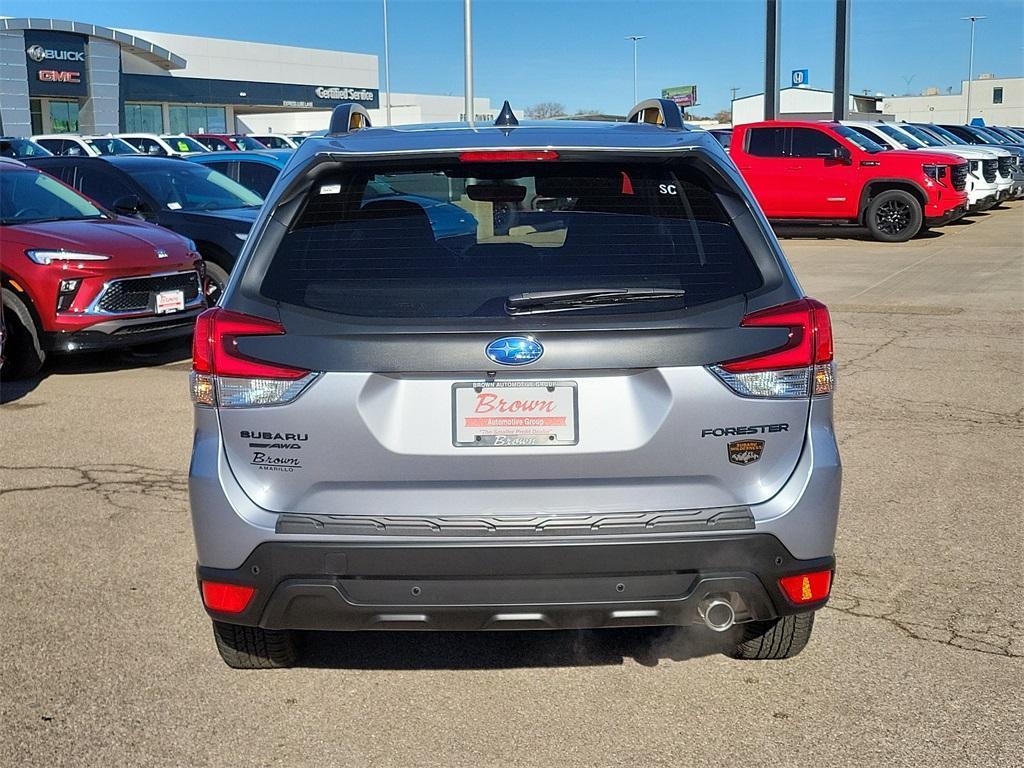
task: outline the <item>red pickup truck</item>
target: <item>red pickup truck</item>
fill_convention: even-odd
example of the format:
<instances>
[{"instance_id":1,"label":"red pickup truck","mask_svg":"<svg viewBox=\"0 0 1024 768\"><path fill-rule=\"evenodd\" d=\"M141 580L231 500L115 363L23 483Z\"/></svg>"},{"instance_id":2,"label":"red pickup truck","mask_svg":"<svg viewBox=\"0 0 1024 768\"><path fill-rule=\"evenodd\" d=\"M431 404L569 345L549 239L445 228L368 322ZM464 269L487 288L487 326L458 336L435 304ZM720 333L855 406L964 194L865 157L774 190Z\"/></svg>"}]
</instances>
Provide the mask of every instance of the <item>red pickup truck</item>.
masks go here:
<instances>
[{"instance_id":1,"label":"red pickup truck","mask_svg":"<svg viewBox=\"0 0 1024 768\"><path fill-rule=\"evenodd\" d=\"M954 156L916 151L886 151L882 146L846 126L831 122L770 121L735 126L729 153L769 219L783 222L856 224L866 226L877 241L902 242L916 235L922 228L940 226L962 216L967 210L966 184L968 165Z\"/></svg>"}]
</instances>

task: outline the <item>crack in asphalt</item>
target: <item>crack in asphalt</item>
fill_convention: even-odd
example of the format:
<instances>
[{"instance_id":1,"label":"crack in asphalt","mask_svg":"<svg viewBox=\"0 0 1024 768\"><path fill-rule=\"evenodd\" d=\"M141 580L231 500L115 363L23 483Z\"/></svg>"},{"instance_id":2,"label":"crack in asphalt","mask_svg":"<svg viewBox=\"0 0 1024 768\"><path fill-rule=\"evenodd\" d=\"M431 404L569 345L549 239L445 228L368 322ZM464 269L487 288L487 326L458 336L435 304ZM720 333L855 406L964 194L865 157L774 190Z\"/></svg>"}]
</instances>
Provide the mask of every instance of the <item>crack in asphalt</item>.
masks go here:
<instances>
[{"instance_id":1,"label":"crack in asphalt","mask_svg":"<svg viewBox=\"0 0 1024 768\"><path fill-rule=\"evenodd\" d=\"M3 481L0 485L0 496L15 493L62 489L91 491L97 493L111 505L123 511L137 508L131 496L145 496L150 502L155 498L170 502L182 502L187 495L187 478L181 471L123 463L76 466L36 465L17 466L0 465ZM35 472L52 473L65 473L68 477L27 485L16 485L17 478L27 476L30 482L36 478L30 476Z\"/></svg>"},{"instance_id":2,"label":"crack in asphalt","mask_svg":"<svg viewBox=\"0 0 1024 768\"><path fill-rule=\"evenodd\" d=\"M868 360L877 355L887 348L906 338L910 335L911 331L908 329L898 331L886 341L876 345L869 351L859 356L843 359L839 361L839 372L846 376L851 376L869 369L869 367L864 365Z\"/></svg>"},{"instance_id":3,"label":"crack in asphalt","mask_svg":"<svg viewBox=\"0 0 1024 768\"><path fill-rule=\"evenodd\" d=\"M974 619L985 620L983 615L966 615L960 610L953 610L939 625L899 616L903 609L898 604L890 610L881 610L868 599L837 592L825 609L857 618L875 619L889 624L911 640L936 644L976 653L1014 658L1024 658L1024 653L1014 648L1024 628L1021 621L1011 619L1004 625L988 623L981 632L972 632L962 627L963 622Z\"/></svg>"},{"instance_id":4,"label":"crack in asphalt","mask_svg":"<svg viewBox=\"0 0 1024 768\"><path fill-rule=\"evenodd\" d=\"M941 424L943 433L954 434L954 427L966 425L973 427L981 426L996 429L1006 428L1015 430L1024 425L1024 409L1002 411L975 407L939 400L925 400L903 397L890 393L883 406L876 399L866 400L851 397L847 407L863 407L877 429L888 429L889 424L906 422L909 415L918 429Z\"/></svg>"}]
</instances>

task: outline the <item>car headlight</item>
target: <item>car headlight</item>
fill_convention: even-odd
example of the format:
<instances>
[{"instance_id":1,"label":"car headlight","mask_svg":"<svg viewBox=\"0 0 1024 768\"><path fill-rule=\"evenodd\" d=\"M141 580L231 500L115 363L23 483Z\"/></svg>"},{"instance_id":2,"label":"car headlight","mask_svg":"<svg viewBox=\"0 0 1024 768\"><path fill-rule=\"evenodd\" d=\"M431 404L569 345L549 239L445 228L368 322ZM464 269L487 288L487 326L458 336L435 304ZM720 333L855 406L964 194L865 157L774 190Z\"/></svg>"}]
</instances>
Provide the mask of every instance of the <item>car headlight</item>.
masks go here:
<instances>
[{"instance_id":1,"label":"car headlight","mask_svg":"<svg viewBox=\"0 0 1024 768\"><path fill-rule=\"evenodd\" d=\"M948 166L935 164L924 164L923 169L925 175L941 183L947 175Z\"/></svg>"},{"instance_id":2,"label":"car headlight","mask_svg":"<svg viewBox=\"0 0 1024 768\"><path fill-rule=\"evenodd\" d=\"M43 250L33 249L26 251L26 255L34 262L41 265L48 265L55 261L78 262L96 262L109 260L111 256L98 254L59 250Z\"/></svg>"}]
</instances>

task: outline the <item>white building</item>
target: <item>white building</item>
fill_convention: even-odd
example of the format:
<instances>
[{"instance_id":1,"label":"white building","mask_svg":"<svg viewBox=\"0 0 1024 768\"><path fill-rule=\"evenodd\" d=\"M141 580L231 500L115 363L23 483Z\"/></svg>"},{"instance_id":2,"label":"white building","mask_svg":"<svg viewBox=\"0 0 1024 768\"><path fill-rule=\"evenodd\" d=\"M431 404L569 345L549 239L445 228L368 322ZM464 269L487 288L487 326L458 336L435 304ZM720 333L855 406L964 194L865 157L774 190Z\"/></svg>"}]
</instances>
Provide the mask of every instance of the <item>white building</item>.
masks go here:
<instances>
[{"instance_id":1,"label":"white building","mask_svg":"<svg viewBox=\"0 0 1024 768\"><path fill-rule=\"evenodd\" d=\"M805 87L789 87L780 89L780 110L779 119L798 120L804 119L811 120L831 119L833 92ZM756 122L764 120L765 95L761 93L737 99L732 101L732 124L738 125ZM883 119L878 109L879 97L867 95L849 95L850 119Z\"/></svg>"},{"instance_id":2,"label":"white building","mask_svg":"<svg viewBox=\"0 0 1024 768\"><path fill-rule=\"evenodd\" d=\"M1024 78L997 78L991 75L983 75L970 83L971 113L967 116L967 95L968 81L961 81L961 93L941 94L936 88L928 89L921 96L893 96L882 99L882 110L895 116L896 120L912 122L930 122L952 124L965 124L974 118L981 118L988 124L997 125L1024 126Z\"/></svg>"},{"instance_id":3,"label":"white building","mask_svg":"<svg viewBox=\"0 0 1024 768\"><path fill-rule=\"evenodd\" d=\"M391 125L439 122L458 122L464 120L464 96L456 96L392 93L390 98L391 104ZM329 122L331 112L327 111L275 112L236 115L236 125L240 132L260 133L267 132L307 132L324 129ZM482 122L493 122L501 108L493 106L488 98L475 98L475 119ZM381 90L378 108L368 110L372 125L377 126L387 125L386 105L387 93ZM515 110L518 116L522 114L519 110Z\"/></svg>"},{"instance_id":4,"label":"white building","mask_svg":"<svg viewBox=\"0 0 1024 768\"><path fill-rule=\"evenodd\" d=\"M74 21L39 18L0 18L0 133L16 136L59 132L102 133L122 131L168 133L259 131L291 132L326 129L331 111L338 104L357 103L369 109L374 125L385 125L377 55L111 28ZM464 97L398 93L391 95L392 123L462 121ZM474 100L479 120L493 119L498 110L485 98Z\"/></svg>"}]
</instances>

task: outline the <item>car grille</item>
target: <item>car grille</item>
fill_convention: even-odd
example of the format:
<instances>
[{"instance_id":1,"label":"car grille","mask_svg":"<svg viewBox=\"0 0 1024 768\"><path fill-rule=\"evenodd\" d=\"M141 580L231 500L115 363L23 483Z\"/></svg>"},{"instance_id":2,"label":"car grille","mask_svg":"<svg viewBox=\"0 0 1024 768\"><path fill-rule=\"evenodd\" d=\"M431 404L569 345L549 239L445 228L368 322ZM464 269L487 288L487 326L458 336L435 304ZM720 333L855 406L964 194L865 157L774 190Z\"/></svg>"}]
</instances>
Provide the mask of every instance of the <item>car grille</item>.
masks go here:
<instances>
[{"instance_id":1,"label":"car grille","mask_svg":"<svg viewBox=\"0 0 1024 768\"><path fill-rule=\"evenodd\" d=\"M998 159L998 168L1001 176L1007 177L1011 176L1012 160L1011 156L1000 156Z\"/></svg>"},{"instance_id":2,"label":"car grille","mask_svg":"<svg viewBox=\"0 0 1024 768\"><path fill-rule=\"evenodd\" d=\"M968 171L968 165L965 163L962 164L951 166L951 180L953 188L958 191L963 191L966 186L966 182Z\"/></svg>"},{"instance_id":3,"label":"car grille","mask_svg":"<svg viewBox=\"0 0 1024 768\"><path fill-rule=\"evenodd\" d=\"M165 291L179 290L183 291L186 306L195 302L200 296L200 284L198 272L192 271L173 274L122 279L113 281L107 285L96 305L99 310L105 313L121 313L144 312L153 308L155 294Z\"/></svg>"},{"instance_id":4,"label":"car grille","mask_svg":"<svg viewBox=\"0 0 1024 768\"><path fill-rule=\"evenodd\" d=\"M987 159L982 161L982 168L983 176L986 182L995 183L999 162L997 159Z\"/></svg>"}]
</instances>

